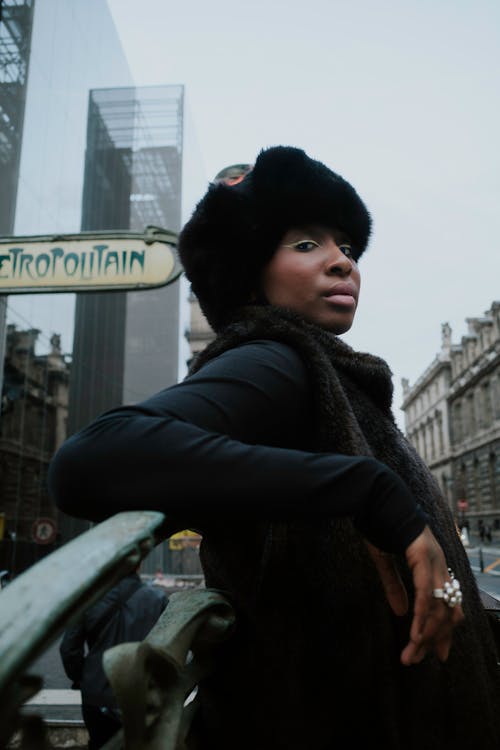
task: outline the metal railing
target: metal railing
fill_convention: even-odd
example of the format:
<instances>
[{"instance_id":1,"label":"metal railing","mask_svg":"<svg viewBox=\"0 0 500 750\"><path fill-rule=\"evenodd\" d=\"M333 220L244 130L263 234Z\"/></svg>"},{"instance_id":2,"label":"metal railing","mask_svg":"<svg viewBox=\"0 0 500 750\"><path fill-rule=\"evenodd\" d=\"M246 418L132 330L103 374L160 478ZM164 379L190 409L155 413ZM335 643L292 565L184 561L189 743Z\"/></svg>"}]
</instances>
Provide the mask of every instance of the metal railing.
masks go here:
<instances>
[{"instance_id":1,"label":"metal railing","mask_svg":"<svg viewBox=\"0 0 500 750\"><path fill-rule=\"evenodd\" d=\"M42 688L43 678L25 673L29 665L53 643L67 626L122 578L133 570L155 545L173 533L162 513L139 511L118 514L94 527L60 548L26 571L0 592L0 748L6 748L16 733L20 750L46 750L46 726L41 718L23 715L22 706ZM167 608L143 642L120 644L105 652L103 664L123 717L123 728L106 745L106 750L183 750L191 722L197 708L196 687L200 679L212 671L215 647L230 635L234 624L234 611L220 592L208 589L193 589L171 594Z\"/></svg>"}]
</instances>

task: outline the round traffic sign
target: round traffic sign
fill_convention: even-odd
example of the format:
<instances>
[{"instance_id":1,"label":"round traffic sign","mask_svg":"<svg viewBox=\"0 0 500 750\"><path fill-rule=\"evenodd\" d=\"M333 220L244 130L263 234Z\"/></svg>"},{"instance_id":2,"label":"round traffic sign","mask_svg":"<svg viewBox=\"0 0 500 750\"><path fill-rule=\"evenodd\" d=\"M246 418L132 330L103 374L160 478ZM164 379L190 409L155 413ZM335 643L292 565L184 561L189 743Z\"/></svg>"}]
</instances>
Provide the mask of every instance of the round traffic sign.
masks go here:
<instances>
[{"instance_id":1,"label":"round traffic sign","mask_svg":"<svg viewBox=\"0 0 500 750\"><path fill-rule=\"evenodd\" d=\"M57 532L56 524L54 520L49 518L40 518L35 520L32 526L32 536L35 542L39 544L47 544L51 543L55 540Z\"/></svg>"}]
</instances>

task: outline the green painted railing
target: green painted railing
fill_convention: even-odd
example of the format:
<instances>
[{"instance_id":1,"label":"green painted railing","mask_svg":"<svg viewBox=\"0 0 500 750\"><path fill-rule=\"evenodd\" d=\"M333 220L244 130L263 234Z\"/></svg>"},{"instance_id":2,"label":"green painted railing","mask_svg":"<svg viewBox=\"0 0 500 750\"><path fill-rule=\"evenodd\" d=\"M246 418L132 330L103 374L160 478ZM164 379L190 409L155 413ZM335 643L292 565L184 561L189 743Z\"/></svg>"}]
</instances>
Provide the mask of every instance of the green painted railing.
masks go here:
<instances>
[{"instance_id":1,"label":"green painted railing","mask_svg":"<svg viewBox=\"0 0 500 750\"><path fill-rule=\"evenodd\" d=\"M119 514L99 524L62 547L26 571L0 592L0 748L5 748L15 733L20 733L20 750L45 750L47 746L45 722L30 723L29 740L25 735L27 717L20 711L23 704L43 687L42 677L25 674L29 665L53 643L68 625L123 577L133 570L155 545L174 533L161 513L140 511ZM197 705L195 685L212 669L214 647L230 635L234 622L234 612L220 592L208 589L198 589L173 594L166 609L156 625L143 642L118 645L104 653L104 667L122 712L124 728L106 745L107 750L183 750L187 733Z\"/></svg>"}]
</instances>

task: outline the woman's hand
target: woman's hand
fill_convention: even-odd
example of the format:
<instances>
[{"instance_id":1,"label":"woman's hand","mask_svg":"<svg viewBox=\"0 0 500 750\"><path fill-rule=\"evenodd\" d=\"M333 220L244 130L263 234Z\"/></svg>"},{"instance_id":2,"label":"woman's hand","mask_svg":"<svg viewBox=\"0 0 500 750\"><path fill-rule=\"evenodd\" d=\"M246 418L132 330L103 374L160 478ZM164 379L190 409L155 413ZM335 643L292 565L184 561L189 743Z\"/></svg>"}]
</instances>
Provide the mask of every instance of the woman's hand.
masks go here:
<instances>
[{"instance_id":1,"label":"woman's hand","mask_svg":"<svg viewBox=\"0 0 500 750\"><path fill-rule=\"evenodd\" d=\"M407 548L405 553L408 565L412 573L415 592L415 603L409 643L402 651L401 660L403 664L408 665L420 662L427 653L434 651L439 659L444 662L448 657L451 645L453 629L465 618L460 603L450 608L442 598L435 598L432 593L434 589L442 589L446 581L451 581L443 551L427 525L423 531Z\"/></svg>"},{"instance_id":2,"label":"woman's hand","mask_svg":"<svg viewBox=\"0 0 500 750\"><path fill-rule=\"evenodd\" d=\"M434 652L441 661L446 661L450 651L453 629L465 618L460 603L450 608L443 599L433 597L433 590L443 588L445 581L451 580L443 551L427 525L422 532L408 547L405 553L407 562L412 574L415 592L414 612L410 630L410 640L401 653L401 662L405 665L417 664L429 653ZM402 615L406 613L408 606L407 594L391 557L369 544L368 548L376 566L389 603L395 614Z\"/></svg>"}]
</instances>

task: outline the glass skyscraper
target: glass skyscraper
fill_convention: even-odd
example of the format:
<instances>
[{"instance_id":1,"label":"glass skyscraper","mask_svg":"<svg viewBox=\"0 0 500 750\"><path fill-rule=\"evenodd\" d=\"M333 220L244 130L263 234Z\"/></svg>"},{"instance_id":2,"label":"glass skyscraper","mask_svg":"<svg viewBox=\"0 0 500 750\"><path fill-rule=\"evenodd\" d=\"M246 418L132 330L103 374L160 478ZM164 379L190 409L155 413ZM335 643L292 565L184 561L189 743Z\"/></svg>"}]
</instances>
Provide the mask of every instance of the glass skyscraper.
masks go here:
<instances>
[{"instance_id":1,"label":"glass skyscraper","mask_svg":"<svg viewBox=\"0 0 500 750\"><path fill-rule=\"evenodd\" d=\"M185 216L206 187L193 124L187 115L183 85L135 87L106 0L2 0L2 19L0 23L0 234L10 236L74 234L85 230L143 230L151 224L177 232ZM33 294L0 296L0 311L6 308L6 322L0 319L0 352L6 378L3 390L0 435L0 567L17 573L89 525L56 512L46 492L46 469L54 451L67 435L103 410L122 402L134 402L180 379L190 352L184 333L189 324L188 284L183 276L168 287L137 292L89 294ZM166 565L164 544L150 554L146 567ZM34 530L51 528L46 519L54 525L58 534L39 540Z\"/></svg>"},{"instance_id":2,"label":"glass skyscraper","mask_svg":"<svg viewBox=\"0 0 500 750\"><path fill-rule=\"evenodd\" d=\"M178 233L181 223L183 122L184 89L179 85L91 90L89 100L82 215L82 231L127 229L140 232L152 224ZM78 295L76 307L72 381L69 416L69 433L73 432L104 410L125 402L134 402L178 380L179 340L180 280L167 287L139 292Z\"/></svg>"}]
</instances>

